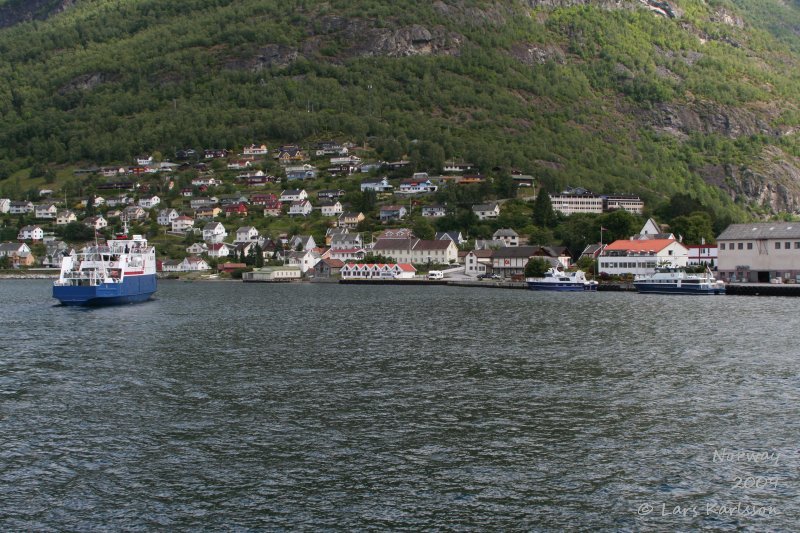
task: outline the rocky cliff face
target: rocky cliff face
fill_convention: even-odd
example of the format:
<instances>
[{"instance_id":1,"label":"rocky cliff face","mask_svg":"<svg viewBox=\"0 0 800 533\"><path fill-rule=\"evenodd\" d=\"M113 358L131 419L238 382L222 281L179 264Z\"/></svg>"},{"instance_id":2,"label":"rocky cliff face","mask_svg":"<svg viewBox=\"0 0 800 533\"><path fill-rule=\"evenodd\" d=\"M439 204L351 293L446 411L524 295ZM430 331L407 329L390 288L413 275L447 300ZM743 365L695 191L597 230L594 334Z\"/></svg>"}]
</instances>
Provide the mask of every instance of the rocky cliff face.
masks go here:
<instances>
[{"instance_id":1,"label":"rocky cliff face","mask_svg":"<svg viewBox=\"0 0 800 533\"><path fill-rule=\"evenodd\" d=\"M739 167L731 165L709 165L699 170L705 181L726 191L735 199L742 200L775 211L800 212L800 161L776 147L768 147L752 165Z\"/></svg>"},{"instance_id":2,"label":"rocky cliff face","mask_svg":"<svg viewBox=\"0 0 800 533\"><path fill-rule=\"evenodd\" d=\"M0 6L0 28L8 27L21 22L37 19L42 20L47 18L52 15L65 11L74 5L76 0L10 0Z\"/></svg>"}]
</instances>

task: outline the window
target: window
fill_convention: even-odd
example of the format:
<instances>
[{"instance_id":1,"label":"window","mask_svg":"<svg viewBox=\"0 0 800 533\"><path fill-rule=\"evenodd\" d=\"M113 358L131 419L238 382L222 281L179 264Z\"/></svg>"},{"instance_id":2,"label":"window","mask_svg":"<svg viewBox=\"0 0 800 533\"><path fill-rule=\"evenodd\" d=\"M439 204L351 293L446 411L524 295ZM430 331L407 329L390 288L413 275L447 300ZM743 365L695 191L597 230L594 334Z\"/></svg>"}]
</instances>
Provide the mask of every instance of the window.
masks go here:
<instances>
[{"instance_id":1,"label":"window","mask_svg":"<svg viewBox=\"0 0 800 533\"><path fill-rule=\"evenodd\" d=\"M780 242L775 242L775 249L778 250L779 250L781 246Z\"/></svg>"},{"instance_id":2,"label":"window","mask_svg":"<svg viewBox=\"0 0 800 533\"><path fill-rule=\"evenodd\" d=\"M784 245L784 249L789 250L787 249L791 249L791 243L789 242L785 242Z\"/></svg>"},{"instance_id":3,"label":"window","mask_svg":"<svg viewBox=\"0 0 800 533\"><path fill-rule=\"evenodd\" d=\"M743 243L739 242L741 243L738 243L738 249L741 250L743 249Z\"/></svg>"},{"instance_id":4,"label":"window","mask_svg":"<svg viewBox=\"0 0 800 533\"><path fill-rule=\"evenodd\" d=\"M718 249L723 250L727 249L726 248L726 247L725 243L720 243L720 248Z\"/></svg>"},{"instance_id":5,"label":"window","mask_svg":"<svg viewBox=\"0 0 800 533\"><path fill-rule=\"evenodd\" d=\"M752 242L748 242L747 244L747 248L748 250L752 250L753 248L753 244Z\"/></svg>"},{"instance_id":6,"label":"window","mask_svg":"<svg viewBox=\"0 0 800 533\"><path fill-rule=\"evenodd\" d=\"M794 248L796 249L800 249L800 241L796 241L795 243L794 241Z\"/></svg>"}]
</instances>

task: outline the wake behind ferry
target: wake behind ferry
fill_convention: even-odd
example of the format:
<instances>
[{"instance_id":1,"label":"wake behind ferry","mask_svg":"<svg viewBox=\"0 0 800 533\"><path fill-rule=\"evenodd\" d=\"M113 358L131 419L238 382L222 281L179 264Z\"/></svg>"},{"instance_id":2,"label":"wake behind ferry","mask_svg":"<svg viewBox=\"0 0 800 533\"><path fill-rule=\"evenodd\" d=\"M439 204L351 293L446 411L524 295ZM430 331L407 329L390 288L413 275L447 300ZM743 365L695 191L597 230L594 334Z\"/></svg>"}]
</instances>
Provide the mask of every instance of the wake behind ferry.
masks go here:
<instances>
[{"instance_id":1,"label":"wake behind ferry","mask_svg":"<svg viewBox=\"0 0 800 533\"><path fill-rule=\"evenodd\" d=\"M89 306L96 305L113 305L146 301L156 290L156 260L154 247L148 245L147 240L140 235L135 235L130 239L125 236L118 236L104 244L97 244L85 247L80 253L63 258L59 279L53 283L53 297L65 305Z\"/></svg>"}]
</instances>

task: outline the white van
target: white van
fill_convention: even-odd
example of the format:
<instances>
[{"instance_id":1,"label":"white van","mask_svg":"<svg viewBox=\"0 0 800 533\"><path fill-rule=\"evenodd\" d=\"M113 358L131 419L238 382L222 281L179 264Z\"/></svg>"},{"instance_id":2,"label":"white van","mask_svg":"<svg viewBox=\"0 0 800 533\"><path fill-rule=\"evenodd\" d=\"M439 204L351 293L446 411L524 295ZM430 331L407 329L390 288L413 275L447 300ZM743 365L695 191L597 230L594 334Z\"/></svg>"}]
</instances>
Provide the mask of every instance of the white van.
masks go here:
<instances>
[{"instance_id":1,"label":"white van","mask_svg":"<svg viewBox=\"0 0 800 533\"><path fill-rule=\"evenodd\" d=\"M433 270L428 272L428 279L431 280L439 280L443 279L444 276L442 271L439 271Z\"/></svg>"}]
</instances>

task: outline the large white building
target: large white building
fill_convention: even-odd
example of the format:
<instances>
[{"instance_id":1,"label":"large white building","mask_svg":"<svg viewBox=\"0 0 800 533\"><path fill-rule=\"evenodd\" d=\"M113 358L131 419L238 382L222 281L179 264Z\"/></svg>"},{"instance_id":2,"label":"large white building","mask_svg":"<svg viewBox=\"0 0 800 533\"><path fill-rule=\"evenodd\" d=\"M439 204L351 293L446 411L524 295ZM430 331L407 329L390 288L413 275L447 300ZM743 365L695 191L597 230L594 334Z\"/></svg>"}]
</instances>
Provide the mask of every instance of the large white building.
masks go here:
<instances>
[{"instance_id":1,"label":"large white building","mask_svg":"<svg viewBox=\"0 0 800 533\"><path fill-rule=\"evenodd\" d=\"M423 240L415 238L380 238L373 244L372 253L391 258L399 263L405 263L422 264L426 263L443 264L455 263L458 259L458 248L452 240Z\"/></svg>"},{"instance_id":2,"label":"large white building","mask_svg":"<svg viewBox=\"0 0 800 533\"><path fill-rule=\"evenodd\" d=\"M602 197L590 193L584 194L573 194L561 193L563 194L550 195L550 199L553 210L567 216L577 213L602 213L604 203Z\"/></svg>"},{"instance_id":3,"label":"large white building","mask_svg":"<svg viewBox=\"0 0 800 533\"><path fill-rule=\"evenodd\" d=\"M718 253L718 267L719 277L726 281L767 282L775 278L800 281L800 222L769 222L767 223L735 224L728 226L717 239Z\"/></svg>"},{"instance_id":4,"label":"large white building","mask_svg":"<svg viewBox=\"0 0 800 533\"><path fill-rule=\"evenodd\" d=\"M630 195L603 195L603 207L604 211L610 211L622 209L634 214L642 214L644 207L644 203L638 196Z\"/></svg>"},{"instance_id":5,"label":"large white building","mask_svg":"<svg viewBox=\"0 0 800 533\"><path fill-rule=\"evenodd\" d=\"M639 275L653 274L658 266L668 266L683 267L687 266L689 251L687 247L674 239L632 239L630 240L618 240L606 246L599 258L599 272L611 275L622 275L626 274Z\"/></svg>"}]
</instances>

